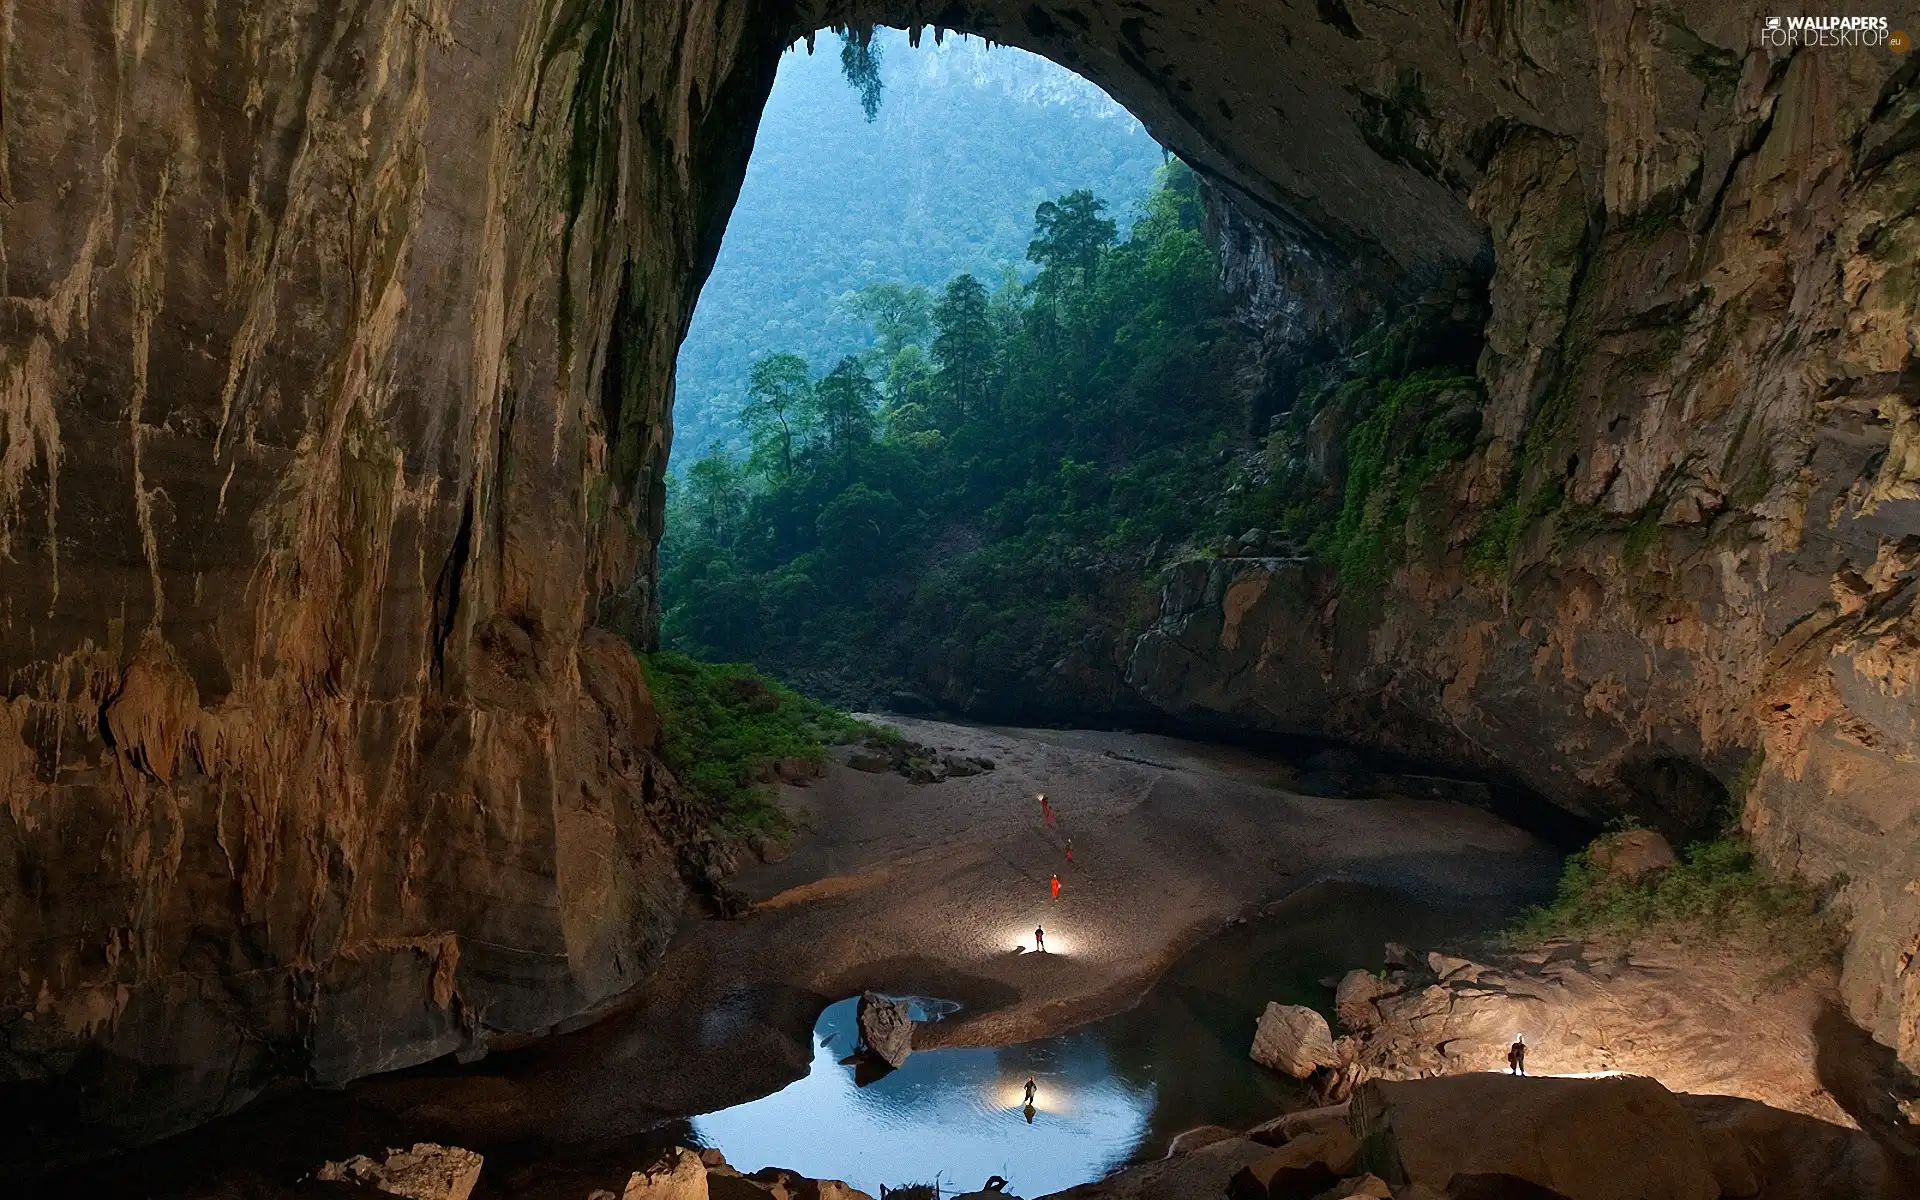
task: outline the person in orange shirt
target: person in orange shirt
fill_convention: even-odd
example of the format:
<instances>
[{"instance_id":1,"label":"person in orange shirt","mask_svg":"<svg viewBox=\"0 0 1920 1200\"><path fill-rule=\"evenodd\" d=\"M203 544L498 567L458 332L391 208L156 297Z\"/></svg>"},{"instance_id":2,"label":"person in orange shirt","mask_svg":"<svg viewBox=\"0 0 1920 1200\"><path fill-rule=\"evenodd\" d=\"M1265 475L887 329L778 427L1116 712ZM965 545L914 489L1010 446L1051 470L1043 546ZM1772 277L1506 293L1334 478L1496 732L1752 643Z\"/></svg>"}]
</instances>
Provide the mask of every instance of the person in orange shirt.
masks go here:
<instances>
[{"instance_id":1,"label":"person in orange shirt","mask_svg":"<svg viewBox=\"0 0 1920 1200\"><path fill-rule=\"evenodd\" d=\"M1057 873L1051 876L1050 884L1051 894L1052 898L1057 900L1061 890L1061 883Z\"/></svg>"}]
</instances>

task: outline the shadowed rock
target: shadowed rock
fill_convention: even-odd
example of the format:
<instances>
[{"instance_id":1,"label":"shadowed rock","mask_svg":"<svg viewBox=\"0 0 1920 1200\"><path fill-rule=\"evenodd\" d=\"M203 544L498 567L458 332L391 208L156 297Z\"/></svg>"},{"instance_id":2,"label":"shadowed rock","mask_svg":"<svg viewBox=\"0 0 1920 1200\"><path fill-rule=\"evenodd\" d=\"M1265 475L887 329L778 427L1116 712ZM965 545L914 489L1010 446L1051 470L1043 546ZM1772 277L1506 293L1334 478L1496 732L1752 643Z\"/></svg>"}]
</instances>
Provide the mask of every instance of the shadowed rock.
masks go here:
<instances>
[{"instance_id":1,"label":"shadowed rock","mask_svg":"<svg viewBox=\"0 0 1920 1200\"><path fill-rule=\"evenodd\" d=\"M857 1009L857 1022L861 1038L870 1052L896 1070L905 1062L911 1051L913 1024L908 1003L868 991L861 994Z\"/></svg>"}]
</instances>

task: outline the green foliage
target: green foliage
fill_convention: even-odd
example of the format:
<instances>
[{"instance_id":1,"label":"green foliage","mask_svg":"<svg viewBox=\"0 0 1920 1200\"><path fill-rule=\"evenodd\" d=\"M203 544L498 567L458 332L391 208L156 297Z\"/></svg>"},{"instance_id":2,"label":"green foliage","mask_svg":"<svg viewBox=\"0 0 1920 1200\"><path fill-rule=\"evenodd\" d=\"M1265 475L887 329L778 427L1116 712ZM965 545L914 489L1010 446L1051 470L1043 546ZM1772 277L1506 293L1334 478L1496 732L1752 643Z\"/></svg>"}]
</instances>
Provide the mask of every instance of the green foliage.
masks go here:
<instances>
[{"instance_id":1,"label":"green foliage","mask_svg":"<svg viewBox=\"0 0 1920 1200\"><path fill-rule=\"evenodd\" d=\"M794 757L816 765L824 760L827 745L847 741L864 732L864 726L847 715L802 696L743 665L702 662L679 654L665 652L643 656L642 663L662 724L666 765L704 802L715 825L728 831L784 835L791 831L786 815L777 807L769 780L774 763Z\"/></svg>"},{"instance_id":2,"label":"green foliage","mask_svg":"<svg viewBox=\"0 0 1920 1200\"><path fill-rule=\"evenodd\" d=\"M1429 487L1477 445L1483 392L1472 370L1480 349L1481 308L1457 303L1462 287L1448 286L1401 318L1364 331L1345 358L1311 372L1291 409L1274 420L1261 457L1247 460L1217 531L1274 528L1335 562L1346 586L1364 594L1376 593L1413 544L1427 541L1439 505L1430 502Z\"/></svg>"},{"instance_id":3,"label":"green foliage","mask_svg":"<svg viewBox=\"0 0 1920 1200\"><path fill-rule=\"evenodd\" d=\"M862 287L879 280L936 295L949 278L967 271L994 289L1008 267L1031 273L1025 259L1035 205L1076 189L1090 189L1125 212L1147 191L1164 154L1146 130L1094 87L1050 62L1016 49L953 36L912 50L903 32L877 27L872 38L886 90L876 121L869 123L844 78L834 37L822 38L816 55L802 45L786 54L756 137L746 179L678 359L674 412L676 473L716 439L738 454L750 449L739 418L742 380L750 364L778 350L802 354L821 372L848 354L876 353L870 364L878 383L891 356L886 325L854 303ZM580 117L603 122L604 112L582 107ZM598 14L612 5L577 5ZM925 333L903 339L925 345Z\"/></svg>"},{"instance_id":4,"label":"green foliage","mask_svg":"<svg viewBox=\"0 0 1920 1200\"><path fill-rule=\"evenodd\" d=\"M1042 289L1005 277L997 289L964 272L933 294L903 285L864 286L851 302L875 324L875 348L814 379L798 355L769 355L753 368L746 419L759 450L730 471L702 459L670 494L662 558L663 644L700 657L749 661L824 693L864 700L898 679L958 676L1013 690L1125 616L1145 552L1155 543L1188 541L1213 518L1221 496L1218 462L1244 425L1223 381L1224 298L1198 225L1197 180L1175 164L1125 240L1116 240L1096 198L1076 192L1039 208L1034 243L1061 285ZM1395 401L1409 411L1429 402L1418 380ZM745 504L736 521L735 481L744 481Z\"/></svg>"},{"instance_id":5,"label":"green foliage","mask_svg":"<svg viewBox=\"0 0 1920 1200\"><path fill-rule=\"evenodd\" d=\"M1353 427L1345 444L1348 460L1342 509L1324 541L1324 549L1339 567L1343 584L1352 589L1378 589L1404 549L1403 533L1412 506L1427 483L1471 451L1478 433L1482 395L1476 377L1443 368L1428 368L1384 385L1366 406L1366 416Z\"/></svg>"},{"instance_id":6,"label":"green foliage","mask_svg":"<svg viewBox=\"0 0 1920 1200\"><path fill-rule=\"evenodd\" d=\"M857 30L850 29L842 31L841 67L845 77L859 93L861 106L867 120L870 124L877 119L884 86L880 70L880 51L873 41L873 27Z\"/></svg>"},{"instance_id":7,"label":"green foliage","mask_svg":"<svg viewBox=\"0 0 1920 1200\"><path fill-rule=\"evenodd\" d=\"M1635 880L1612 877L1594 862L1592 845L1567 860L1554 902L1530 911L1508 935L1516 944L1555 939L1607 938L1630 942L1649 937L1673 938L1686 942L1712 942L1779 959L1782 972L1802 972L1837 953L1844 919L1822 893L1798 881L1779 879L1758 862L1743 839L1731 834L1689 847L1680 863Z\"/></svg>"}]
</instances>

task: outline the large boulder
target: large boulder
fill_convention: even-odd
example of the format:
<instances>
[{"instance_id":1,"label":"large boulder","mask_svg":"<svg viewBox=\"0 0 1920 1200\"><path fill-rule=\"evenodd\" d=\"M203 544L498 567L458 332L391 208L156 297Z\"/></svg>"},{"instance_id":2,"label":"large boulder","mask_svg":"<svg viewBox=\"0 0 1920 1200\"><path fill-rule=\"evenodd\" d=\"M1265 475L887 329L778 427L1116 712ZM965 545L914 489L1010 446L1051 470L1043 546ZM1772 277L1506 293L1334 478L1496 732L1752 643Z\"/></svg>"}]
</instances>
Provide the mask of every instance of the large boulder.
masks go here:
<instances>
[{"instance_id":1,"label":"large boulder","mask_svg":"<svg viewBox=\"0 0 1920 1200\"><path fill-rule=\"evenodd\" d=\"M1400 988L1363 969L1350 970L1340 981L1336 990L1336 1016L1342 1028L1349 1031L1365 1031L1380 1024L1381 1015L1375 1001L1381 997L1398 992Z\"/></svg>"},{"instance_id":2,"label":"large boulder","mask_svg":"<svg viewBox=\"0 0 1920 1200\"><path fill-rule=\"evenodd\" d=\"M1458 1177L1509 1177L1577 1200L1718 1200L1722 1193L1702 1131L1676 1097L1654 1079L1628 1076L1599 1079L1535 1078L1479 1073L1406 1081L1371 1080L1357 1090L1348 1114L1353 1135L1367 1148L1366 1165L1398 1188L1427 1187L1443 1195Z\"/></svg>"},{"instance_id":3,"label":"large boulder","mask_svg":"<svg viewBox=\"0 0 1920 1200\"><path fill-rule=\"evenodd\" d=\"M633 1173L625 1184L620 1200L709 1200L708 1169L700 1154L684 1147L676 1147L667 1155L647 1168Z\"/></svg>"},{"instance_id":4,"label":"large boulder","mask_svg":"<svg viewBox=\"0 0 1920 1200\"><path fill-rule=\"evenodd\" d=\"M1228 1200L1307 1200L1329 1190L1352 1171L1358 1158L1358 1145L1350 1130L1337 1123L1306 1130L1236 1173L1228 1183Z\"/></svg>"},{"instance_id":5,"label":"large boulder","mask_svg":"<svg viewBox=\"0 0 1920 1200\"><path fill-rule=\"evenodd\" d=\"M1327 1021L1314 1009L1296 1005L1283 1005L1270 1002L1259 1019L1250 1055L1255 1062L1298 1078L1306 1078L1319 1068L1337 1065L1339 1061Z\"/></svg>"},{"instance_id":6,"label":"large boulder","mask_svg":"<svg viewBox=\"0 0 1920 1200\"><path fill-rule=\"evenodd\" d=\"M1677 859L1667 840L1658 832L1648 829L1633 829L1598 840L1590 847L1589 856L1591 863L1612 878L1633 881L1674 865Z\"/></svg>"},{"instance_id":7,"label":"large boulder","mask_svg":"<svg viewBox=\"0 0 1920 1200\"><path fill-rule=\"evenodd\" d=\"M908 1005L903 1001L892 999L868 990L861 995L857 1010L857 1022L861 1037L870 1051L891 1067L898 1068L905 1062L911 1050L913 1024Z\"/></svg>"},{"instance_id":8,"label":"large boulder","mask_svg":"<svg viewBox=\"0 0 1920 1200\"><path fill-rule=\"evenodd\" d=\"M409 1150L390 1149L382 1161L362 1155L340 1162L328 1162L315 1171L316 1180L352 1183L411 1200L467 1200L479 1178L484 1157L466 1149L419 1142Z\"/></svg>"}]
</instances>

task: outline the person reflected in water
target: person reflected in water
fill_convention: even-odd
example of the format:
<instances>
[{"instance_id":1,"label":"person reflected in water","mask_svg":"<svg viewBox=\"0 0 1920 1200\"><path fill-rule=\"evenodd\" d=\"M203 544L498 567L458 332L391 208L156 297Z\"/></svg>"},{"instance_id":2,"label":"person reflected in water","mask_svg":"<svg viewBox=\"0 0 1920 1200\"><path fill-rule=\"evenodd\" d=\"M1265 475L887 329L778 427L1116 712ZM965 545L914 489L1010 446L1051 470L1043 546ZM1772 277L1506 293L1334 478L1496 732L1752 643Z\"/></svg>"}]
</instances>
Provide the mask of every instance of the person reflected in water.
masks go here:
<instances>
[{"instance_id":1,"label":"person reflected in water","mask_svg":"<svg viewBox=\"0 0 1920 1200\"><path fill-rule=\"evenodd\" d=\"M1024 1109L1024 1115L1026 1120L1030 1125L1034 1123L1036 1114L1036 1108L1031 1104L1027 1104Z\"/></svg>"},{"instance_id":2,"label":"person reflected in water","mask_svg":"<svg viewBox=\"0 0 1920 1200\"><path fill-rule=\"evenodd\" d=\"M1035 933L1036 953L1046 953L1046 948L1044 940L1044 931L1043 927L1036 927Z\"/></svg>"}]
</instances>

